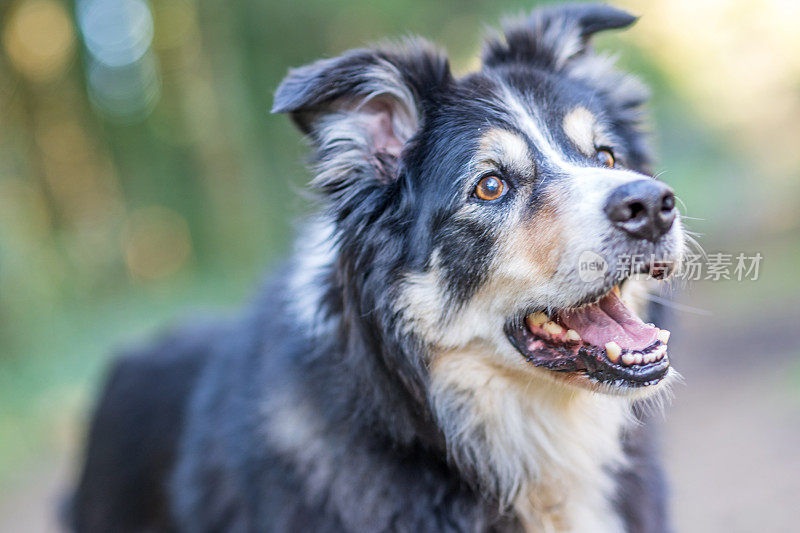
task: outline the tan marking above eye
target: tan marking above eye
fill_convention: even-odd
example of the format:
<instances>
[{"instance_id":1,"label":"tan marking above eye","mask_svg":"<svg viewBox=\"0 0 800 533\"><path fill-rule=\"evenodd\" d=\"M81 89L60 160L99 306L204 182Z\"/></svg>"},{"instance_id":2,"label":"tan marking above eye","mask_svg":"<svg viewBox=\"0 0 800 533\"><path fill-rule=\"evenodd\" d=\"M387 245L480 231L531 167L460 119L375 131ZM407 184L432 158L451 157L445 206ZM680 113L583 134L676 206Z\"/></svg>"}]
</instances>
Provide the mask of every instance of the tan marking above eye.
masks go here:
<instances>
[{"instance_id":1,"label":"tan marking above eye","mask_svg":"<svg viewBox=\"0 0 800 533\"><path fill-rule=\"evenodd\" d=\"M475 196L481 200L490 201L498 199L505 194L507 187L504 181L498 177L493 175L489 175L480 180L475 189Z\"/></svg>"},{"instance_id":2,"label":"tan marking above eye","mask_svg":"<svg viewBox=\"0 0 800 533\"><path fill-rule=\"evenodd\" d=\"M573 109L564 116L563 123L564 132L575 145L584 155L591 156L595 150L595 138L597 123L597 118L586 108L580 106Z\"/></svg>"},{"instance_id":3,"label":"tan marking above eye","mask_svg":"<svg viewBox=\"0 0 800 533\"><path fill-rule=\"evenodd\" d=\"M532 174L534 170L534 164L525 139L518 134L501 128L492 128L482 134L474 158L477 172L488 171L499 166L506 167L522 174Z\"/></svg>"}]
</instances>

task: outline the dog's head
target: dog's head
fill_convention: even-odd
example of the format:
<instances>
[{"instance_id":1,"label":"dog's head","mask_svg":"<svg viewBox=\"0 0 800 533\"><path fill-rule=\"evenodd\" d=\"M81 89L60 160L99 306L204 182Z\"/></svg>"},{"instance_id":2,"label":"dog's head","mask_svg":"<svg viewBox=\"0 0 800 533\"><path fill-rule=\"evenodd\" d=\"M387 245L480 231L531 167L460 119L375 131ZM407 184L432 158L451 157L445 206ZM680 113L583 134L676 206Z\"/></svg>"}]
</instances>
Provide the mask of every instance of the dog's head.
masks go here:
<instances>
[{"instance_id":1,"label":"dog's head","mask_svg":"<svg viewBox=\"0 0 800 533\"><path fill-rule=\"evenodd\" d=\"M593 52L589 42L595 32L629 26L636 18L608 6L582 5L534 12L530 17L506 26L505 34L486 43L481 71L454 78L442 53L416 39L398 46L359 50L292 70L276 92L274 112L287 112L313 143L317 173L313 184L325 200L362 316L369 316L381 302L390 301L392 335L411 334L426 347L432 360L442 353L466 350L502 369L555 382L622 394L654 389L670 372L666 348L668 332L641 321L619 295L629 292L631 274L646 272L665 278L682 254L684 238L671 189L648 174L648 154L639 124L645 93L636 80L613 69L612 61Z\"/></svg>"}]
</instances>

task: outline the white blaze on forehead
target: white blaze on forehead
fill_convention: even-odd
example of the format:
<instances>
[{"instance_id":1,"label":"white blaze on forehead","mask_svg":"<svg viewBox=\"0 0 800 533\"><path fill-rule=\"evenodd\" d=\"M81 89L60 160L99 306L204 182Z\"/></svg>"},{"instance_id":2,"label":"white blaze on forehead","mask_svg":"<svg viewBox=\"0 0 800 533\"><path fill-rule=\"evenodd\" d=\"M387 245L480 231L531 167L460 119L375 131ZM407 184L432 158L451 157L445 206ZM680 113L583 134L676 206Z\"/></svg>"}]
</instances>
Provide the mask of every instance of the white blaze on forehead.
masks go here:
<instances>
[{"instance_id":1,"label":"white blaze on forehead","mask_svg":"<svg viewBox=\"0 0 800 533\"><path fill-rule=\"evenodd\" d=\"M585 166L569 160L560 147L554 140L547 125L539 114L537 110L523 104L520 95L507 86L503 85L501 96L502 101L506 109L520 129L527 135L541 155L552 166L563 172L573 176L580 174L591 175L592 181L606 177L613 177L615 181L628 181L643 177L638 173L621 169L601 169L591 166ZM594 153L594 141L593 136L599 132L595 131L598 125L596 118L586 108L578 107L565 117L564 126L566 131L568 118L572 134L566 133L577 143L578 140L589 149L587 155Z\"/></svg>"},{"instance_id":2,"label":"white blaze on forehead","mask_svg":"<svg viewBox=\"0 0 800 533\"><path fill-rule=\"evenodd\" d=\"M503 86L501 98L504 105L522 131L529 137L541 154L553 164L561 168L565 168L575 166L568 162L551 137L546 126L535 110L526 108L520 100L519 96L506 86Z\"/></svg>"},{"instance_id":3,"label":"white blaze on forehead","mask_svg":"<svg viewBox=\"0 0 800 533\"><path fill-rule=\"evenodd\" d=\"M569 178L564 186L564 193L572 197L566 203L566 211L584 215L584 225L577 219L573 219L575 228L581 232L592 232L607 225L607 221L602 211L602 206L608 194L616 187L624 183L646 177L631 170L620 168L609 169L580 164L569 160L558 145L553 139L547 126L537 110L525 105L521 96L508 86L502 85L501 97L505 108L520 128L530 139L543 158L563 175ZM593 144L592 139L587 142L586 135L588 119L597 126L596 120L588 110L581 107L574 109L569 123L574 135L586 145ZM594 149L592 145L590 154Z\"/></svg>"},{"instance_id":4,"label":"white blaze on forehead","mask_svg":"<svg viewBox=\"0 0 800 533\"><path fill-rule=\"evenodd\" d=\"M588 110L584 107L580 106L575 108L565 115L563 122L563 128L565 133L575 145L584 155L591 156L595 149L595 133L597 122L596 117Z\"/></svg>"}]
</instances>

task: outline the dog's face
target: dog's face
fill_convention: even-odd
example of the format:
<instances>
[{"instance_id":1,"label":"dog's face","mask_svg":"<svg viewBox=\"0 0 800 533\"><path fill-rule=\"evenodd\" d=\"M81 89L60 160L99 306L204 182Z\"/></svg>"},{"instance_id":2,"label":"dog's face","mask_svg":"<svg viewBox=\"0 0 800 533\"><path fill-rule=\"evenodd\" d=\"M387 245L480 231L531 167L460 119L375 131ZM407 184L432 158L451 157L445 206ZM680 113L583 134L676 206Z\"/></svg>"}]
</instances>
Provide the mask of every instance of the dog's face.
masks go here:
<instances>
[{"instance_id":1,"label":"dog's face","mask_svg":"<svg viewBox=\"0 0 800 533\"><path fill-rule=\"evenodd\" d=\"M370 256L356 259L360 269L383 269L394 309L406 330L428 345L431 358L461 350L477 353L509 371L613 393L652 390L670 372L666 346L669 333L641 321L619 295L631 275L641 271L665 278L681 257L684 238L671 189L646 174L647 154L638 127L638 112L644 98L638 85L591 51L587 41L595 31L628 26L634 18L604 5L544 11L506 31L505 39L487 44L482 71L454 80L442 56L416 43L401 49L357 51L293 71L276 94L276 111L291 111L296 122L314 140L319 170L315 183L326 194L343 239ZM388 247L385 260L375 247Z\"/></svg>"}]
</instances>

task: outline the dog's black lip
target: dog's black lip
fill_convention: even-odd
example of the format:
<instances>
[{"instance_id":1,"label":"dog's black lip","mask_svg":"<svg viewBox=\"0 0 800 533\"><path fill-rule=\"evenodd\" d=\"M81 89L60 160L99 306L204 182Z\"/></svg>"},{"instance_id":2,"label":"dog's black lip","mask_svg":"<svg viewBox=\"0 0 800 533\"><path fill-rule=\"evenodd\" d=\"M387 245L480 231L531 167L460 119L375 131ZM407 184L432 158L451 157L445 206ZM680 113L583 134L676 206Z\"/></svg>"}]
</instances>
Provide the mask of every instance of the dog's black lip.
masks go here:
<instances>
[{"instance_id":1,"label":"dog's black lip","mask_svg":"<svg viewBox=\"0 0 800 533\"><path fill-rule=\"evenodd\" d=\"M661 381L669 370L670 363L667 354L661 360L645 365L625 366L611 362L606 356L604 348L577 342L567 342L562 345L547 344L553 353L562 355L543 359L525 349L525 336L533 336L523 321L509 321L504 328L507 338L528 363L557 372L573 373L580 372L598 383L627 386L633 388L652 385ZM577 347L577 353L573 352Z\"/></svg>"}]
</instances>

